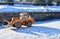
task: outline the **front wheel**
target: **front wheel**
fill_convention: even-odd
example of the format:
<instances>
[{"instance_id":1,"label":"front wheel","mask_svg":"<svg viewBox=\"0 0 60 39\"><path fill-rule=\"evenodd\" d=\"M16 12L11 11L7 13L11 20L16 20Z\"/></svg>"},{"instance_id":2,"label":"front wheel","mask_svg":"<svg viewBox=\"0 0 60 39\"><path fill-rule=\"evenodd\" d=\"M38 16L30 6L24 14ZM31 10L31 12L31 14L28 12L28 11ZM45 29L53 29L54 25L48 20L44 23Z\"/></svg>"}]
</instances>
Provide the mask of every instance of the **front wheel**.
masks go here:
<instances>
[{"instance_id":1,"label":"front wheel","mask_svg":"<svg viewBox=\"0 0 60 39\"><path fill-rule=\"evenodd\" d=\"M27 27L31 27L32 26L32 22L27 22L26 25Z\"/></svg>"},{"instance_id":2,"label":"front wheel","mask_svg":"<svg viewBox=\"0 0 60 39\"><path fill-rule=\"evenodd\" d=\"M14 24L17 29L18 29L23 25L19 22L17 22Z\"/></svg>"}]
</instances>

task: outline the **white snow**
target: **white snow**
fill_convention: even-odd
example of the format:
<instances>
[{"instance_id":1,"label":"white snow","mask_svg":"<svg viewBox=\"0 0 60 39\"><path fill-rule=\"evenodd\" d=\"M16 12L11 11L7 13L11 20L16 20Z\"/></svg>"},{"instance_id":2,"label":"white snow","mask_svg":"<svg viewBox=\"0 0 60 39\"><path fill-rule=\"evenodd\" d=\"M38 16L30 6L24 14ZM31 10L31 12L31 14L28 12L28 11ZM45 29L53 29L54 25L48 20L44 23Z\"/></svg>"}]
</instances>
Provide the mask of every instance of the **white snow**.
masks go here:
<instances>
[{"instance_id":1,"label":"white snow","mask_svg":"<svg viewBox=\"0 0 60 39\"><path fill-rule=\"evenodd\" d=\"M37 7L32 7L30 8L31 7L24 8L26 7L13 7L11 8L22 9L46 9L42 6L40 7L35 8Z\"/></svg>"},{"instance_id":2,"label":"white snow","mask_svg":"<svg viewBox=\"0 0 60 39\"><path fill-rule=\"evenodd\" d=\"M0 5L0 9L6 8L7 6Z\"/></svg>"},{"instance_id":3,"label":"white snow","mask_svg":"<svg viewBox=\"0 0 60 39\"><path fill-rule=\"evenodd\" d=\"M59 31L59 34L57 30L60 30L60 21L50 22L49 23L33 24L32 27L29 28L26 28L26 27L22 27L23 28L17 29L17 30L12 30L9 28L0 27L1 29L0 29L0 39L60 39L60 31ZM56 33L53 31L52 32L46 33L45 32L48 32L49 30L48 31L45 31L47 29L43 30L44 28L42 28L42 27L47 27L48 29L51 28L53 30L53 29L56 29ZM50 33L52 33L51 36ZM42 27L41 26L42 26ZM52 28L53 28L53 29ZM45 32L44 31L45 31Z\"/></svg>"},{"instance_id":4,"label":"white snow","mask_svg":"<svg viewBox=\"0 0 60 39\"><path fill-rule=\"evenodd\" d=\"M53 28L60 29L60 21L55 21L57 22L52 22L41 24L33 24L33 26L38 26L36 25L40 26L43 26Z\"/></svg>"}]
</instances>

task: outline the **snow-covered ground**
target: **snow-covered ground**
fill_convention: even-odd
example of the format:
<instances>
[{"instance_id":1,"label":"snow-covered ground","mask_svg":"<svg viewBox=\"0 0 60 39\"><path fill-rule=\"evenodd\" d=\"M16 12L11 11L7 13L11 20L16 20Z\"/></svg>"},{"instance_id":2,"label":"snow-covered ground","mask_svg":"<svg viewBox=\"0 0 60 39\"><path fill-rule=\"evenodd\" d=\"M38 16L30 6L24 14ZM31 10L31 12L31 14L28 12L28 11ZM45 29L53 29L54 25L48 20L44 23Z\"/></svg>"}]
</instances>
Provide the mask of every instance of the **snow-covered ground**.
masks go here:
<instances>
[{"instance_id":1,"label":"snow-covered ground","mask_svg":"<svg viewBox=\"0 0 60 39\"><path fill-rule=\"evenodd\" d=\"M0 26L0 39L60 39L60 20L54 20L56 21L52 20L50 21L42 21L36 22L31 26L33 27L25 28L27 27L23 27L21 28L16 30L12 30L9 28L5 28L4 26Z\"/></svg>"}]
</instances>

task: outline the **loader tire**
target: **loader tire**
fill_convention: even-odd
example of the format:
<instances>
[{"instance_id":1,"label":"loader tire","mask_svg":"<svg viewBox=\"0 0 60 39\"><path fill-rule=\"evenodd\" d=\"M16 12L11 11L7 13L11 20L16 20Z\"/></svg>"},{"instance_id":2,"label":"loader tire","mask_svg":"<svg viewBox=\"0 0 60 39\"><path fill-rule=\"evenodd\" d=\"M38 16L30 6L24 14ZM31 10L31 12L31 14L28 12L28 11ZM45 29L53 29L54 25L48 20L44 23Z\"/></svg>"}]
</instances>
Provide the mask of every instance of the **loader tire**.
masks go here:
<instances>
[{"instance_id":1,"label":"loader tire","mask_svg":"<svg viewBox=\"0 0 60 39\"><path fill-rule=\"evenodd\" d=\"M23 25L19 22L17 22L14 24L17 29L18 29Z\"/></svg>"},{"instance_id":2,"label":"loader tire","mask_svg":"<svg viewBox=\"0 0 60 39\"><path fill-rule=\"evenodd\" d=\"M27 22L26 25L27 27L31 27L32 26L32 22Z\"/></svg>"}]
</instances>

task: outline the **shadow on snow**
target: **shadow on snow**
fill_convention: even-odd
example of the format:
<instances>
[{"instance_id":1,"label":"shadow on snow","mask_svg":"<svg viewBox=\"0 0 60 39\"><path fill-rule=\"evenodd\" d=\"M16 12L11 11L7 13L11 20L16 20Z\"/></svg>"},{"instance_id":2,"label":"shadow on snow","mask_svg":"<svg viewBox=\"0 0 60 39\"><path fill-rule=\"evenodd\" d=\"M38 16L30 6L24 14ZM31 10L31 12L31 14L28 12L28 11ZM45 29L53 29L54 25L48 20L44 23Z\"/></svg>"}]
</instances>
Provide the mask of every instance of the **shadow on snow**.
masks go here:
<instances>
[{"instance_id":1,"label":"shadow on snow","mask_svg":"<svg viewBox=\"0 0 60 39\"><path fill-rule=\"evenodd\" d=\"M17 30L14 30L19 33L23 33L35 35L40 35L38 33L43 33L51 35L55 33L55 34L58 33L60 34L60 30L58 29L45 27L39 26L34 26L27 28L23 28L23 27ZM35 33L36 31L37 33Z\"/></svg>"},{"instance_id":2,"label":"shadow on snow","mask_svg":"<svg viewBox=\"0 0 60 39\"><path fill-rule=\"evenodd\" d=\"M0 29L2 29L6 27L0 26Z\"/></svg>"}]
</instances>

